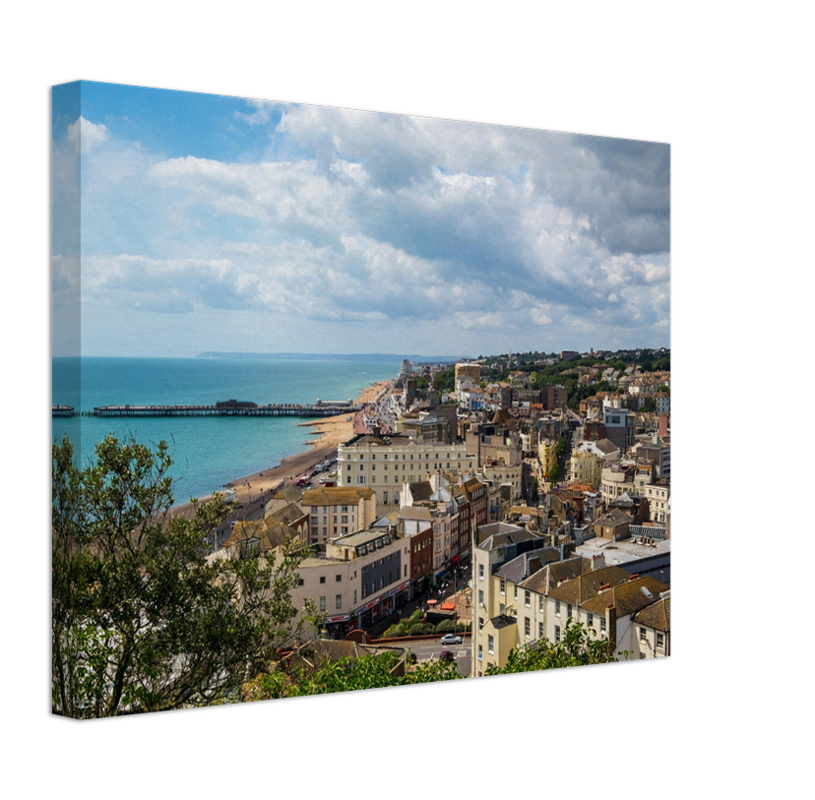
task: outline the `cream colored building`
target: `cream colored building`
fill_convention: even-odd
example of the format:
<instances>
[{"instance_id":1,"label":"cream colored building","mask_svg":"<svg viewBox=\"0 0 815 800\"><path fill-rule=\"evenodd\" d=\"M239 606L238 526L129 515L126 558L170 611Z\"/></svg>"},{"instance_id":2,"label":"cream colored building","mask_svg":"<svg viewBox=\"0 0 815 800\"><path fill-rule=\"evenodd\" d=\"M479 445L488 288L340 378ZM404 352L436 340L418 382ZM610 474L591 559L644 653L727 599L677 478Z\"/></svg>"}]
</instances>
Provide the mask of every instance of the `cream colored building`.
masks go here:
<instances>
[{"instance_id":1,"label":"cream colored building","mask_svg":"<svg viewBox=\"0 0 815 800\"><path fill-rule=\"evenodd\" d=\"M493 463L495 464L481 466L477 471L483 476L486 481L490 481L499 487L503 484L511 484L512 488L513 501L521 498L521 482L523 470L523 465L507 466L501 463Z\"/></svg>"},{"instance_id":2,"label":"cream colored building","mask_svg":"<svg viewBox=\"0 0 815 800\"><path fill-rule=\"evenodd\" d=\"M660 481L656 483L645 487L644 495L649 504L649 517L651 521L665 523L670 512L670 484L664 481Z\"/></svg>"},{"instance_id":3,"label":"cream colored building","mask_svg":"<svg viewBox=\"0 0 815 800\"><path fill-rule=\"evenodd\" d=\"M376 520L376 498L373 491L366 487L342 487L338 486L305 490L300 504L309 516L310 543L326 542L331 539L368 528Z\"/></svg>"},{"instance_id":4,"label":"cream colored building","mask_svg":"<svg viewBox=\"0 0 815 800\"><path fill-rule=\"evenodd\" d=\"M634 659L670 657L670 591L665 591L660 594L660 600L648 606L635 614L633 618L634 626L634 646L635 650Z\"/></svg>"},{"instance_id":5,"label":"cream colored building","mask_svg":"<svg viewBox=\"0 0 815 800\"><path fill-rule=\"evenodd\" d=\"M635 469L633 464L628 465L615 463L610 466L602 468L600 489L603 501L607 506L619 497L627 492L634 493L635 488L633 479Z\"/></svg>"},{"instance_id":6,"label":"cream colored building","mask_svg":"<svg viewBox=\"0 0 815 800\"><path fill-rule=\"evenodd\" d=\"M583 484L590 484L594 490L600 489L603 467L603 461L599 456L592 452L585 450L574 450L570 458L569 480Z\"/></svg>"},{"instance_id":7,"label":"cream colored building","mask_svg":"<svg viewBox=\"0 0 815 800\"><path fill-rule=\"evenodd\" d=\"M477 456L468 452L468 445L464 443L450 444L417 441L409 437L394 435L382 437L364 434L338 447L338 486L349 487L368 487L375 493L380 515L399 507L402 484L426 480L438 471L449 472L459 471L473 473L477 465Z\"/></svg>"},{"instance_id":8,"label":"cream colored building","mask_svg":"<svg viewBox=\"0 0 815 800\"><path fill-rule=\"evenodd\" d=\"M500 578L495 575L502 565L516 557L519 545L527 549L533 542L538 550L545 546L545 538L515 525L500 522L481 526L474 535L472 554L472 596L473 612L471 644L472 648L472 676L484 675L488 664L498 663L500 654L510 652L516 638L512 625L493 621L500 616L512 618L514 614L514 585L504 584L504 595L500 594ZM512 595L511 605L507 593ZM493 653L488 652L492 644Z\"/></svg>"},{"instance_id":9,"label":"cream colored building","mask_svg":"<svg viewBox=\"0 0 815 800\"><path fill-rule=\"evenodd\" d=\"M382 607L383 600L390 600L401 587L407 588L410 540L405 538L397 539L384 530L367 530L348 535L327 544L324 557L308 557L298 566L300 584L290 590L293 605L301 609L307 598L313 601L318 612L339 623L346 622L357 625L372 603ZM304 631L304 638L317 638L317 631Z\"/></svg>"}]
</instances>

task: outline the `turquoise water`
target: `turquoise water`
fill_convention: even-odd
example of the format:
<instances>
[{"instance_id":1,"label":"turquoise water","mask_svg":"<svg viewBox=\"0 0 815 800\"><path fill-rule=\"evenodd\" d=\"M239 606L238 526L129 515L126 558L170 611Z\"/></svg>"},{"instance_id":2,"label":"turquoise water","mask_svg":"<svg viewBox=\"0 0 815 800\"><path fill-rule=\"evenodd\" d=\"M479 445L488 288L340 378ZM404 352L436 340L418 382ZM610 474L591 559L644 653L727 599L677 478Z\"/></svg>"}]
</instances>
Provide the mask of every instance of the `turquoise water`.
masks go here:
<instances>
[{"instance_id":1,"label":"turquoise water","mask_svg":"<svg viewBox=\"0 0 815 800\"><path fill-rule=\"evenodd\" d=\"M110 358L52 359L52 404L66 404L83 411L110 404L211 404L232 398L261 404L276 403L312 404L316 399L343 400L356 398L364 387L373 382L397 377L400 361L172 359ZM57 438L68 432L83 466L93 454L93 446L112 432L121 439L131 434L144 443L167 441L174 455L175 501L180 503L209 494L229 481L275 466L285 457L304 450L310 429L297 427L304 418L242 417L208 417L127 419L81 417L52 419L52 433Z\"/></svg>"}]
</instances>

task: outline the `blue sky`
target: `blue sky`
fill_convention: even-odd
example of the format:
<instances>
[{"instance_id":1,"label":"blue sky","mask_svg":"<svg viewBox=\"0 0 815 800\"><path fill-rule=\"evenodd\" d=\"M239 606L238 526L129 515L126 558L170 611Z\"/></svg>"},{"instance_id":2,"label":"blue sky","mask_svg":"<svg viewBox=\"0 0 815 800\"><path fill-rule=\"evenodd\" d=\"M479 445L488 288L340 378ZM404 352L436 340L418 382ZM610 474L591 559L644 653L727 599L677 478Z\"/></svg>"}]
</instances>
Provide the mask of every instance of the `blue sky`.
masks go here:
<instances>
[{"instance_id":1,"label":"blue sky","mask_svg":"<svg viewBox=\"0 0 815 800\"><path fill-rule=\"evenodd\" d=\"M369 352L461 354L670 345L670 165L668 145L312 106L83 82L54 90L52 135L54 212L52 244L54 356L73 351L77 338L66 333L81 294L81 352L86 355L193 356L204 350L259 352ZM81 194L81 280L77 280L80 249L75 215L65 212Z\"/></svg>"}]
</instances>

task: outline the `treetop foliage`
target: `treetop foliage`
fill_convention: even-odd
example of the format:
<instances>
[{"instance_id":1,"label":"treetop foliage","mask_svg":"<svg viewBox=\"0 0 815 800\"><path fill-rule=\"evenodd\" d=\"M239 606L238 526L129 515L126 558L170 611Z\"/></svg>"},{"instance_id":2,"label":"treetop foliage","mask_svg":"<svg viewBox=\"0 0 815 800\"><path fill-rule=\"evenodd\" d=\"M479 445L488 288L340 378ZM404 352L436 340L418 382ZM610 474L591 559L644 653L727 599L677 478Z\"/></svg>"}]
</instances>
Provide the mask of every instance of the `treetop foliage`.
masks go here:
<instances>
[{"instance_id":1,"label":"treetop foliage","mask_svg":"<svg viewBox=\"0 0 815 800\"><path fill-rule=\"evenodd\" d=\"M167 472L172 462L163 441L155 451L133 440L120 443L112 434L96 446L96 463L80 470L74 462L73 446L67 437L52 446L52 712L76 718L90 718L213 704L234 697L245 679L267 664L282 641L298 631L297 610L291 604L289 590L297 583L297 567L305 554L301 545L288 541L278 554L236 561L210 556L206 536L227 514L220 497L207 504L195 504L191 517L172 515L172 481Z\"/></svg>"}]
</instances>

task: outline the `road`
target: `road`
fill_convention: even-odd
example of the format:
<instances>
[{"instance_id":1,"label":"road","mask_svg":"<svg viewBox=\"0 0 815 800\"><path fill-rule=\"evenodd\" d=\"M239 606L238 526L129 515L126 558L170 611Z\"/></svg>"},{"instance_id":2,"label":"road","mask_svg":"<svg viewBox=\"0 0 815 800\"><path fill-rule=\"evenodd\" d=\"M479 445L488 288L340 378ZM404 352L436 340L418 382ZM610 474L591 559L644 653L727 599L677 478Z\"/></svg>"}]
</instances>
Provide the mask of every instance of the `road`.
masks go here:
<instances>
[{"instance_id":1,"label":"road","mask_svg":"<svg viewBox=\"0 0 815 800\"><path fill-rule=\"evenodd\" d=\"M459 675L463 677L468 677L471 670L471 652L470 637L465 637L463 643L459 645L442 645L439 637L434 639L418 640L404 644L409 650L415 654L419 662L437 659L443 650L449 650L454 654Z\"/></svg>"}]
</instances>

